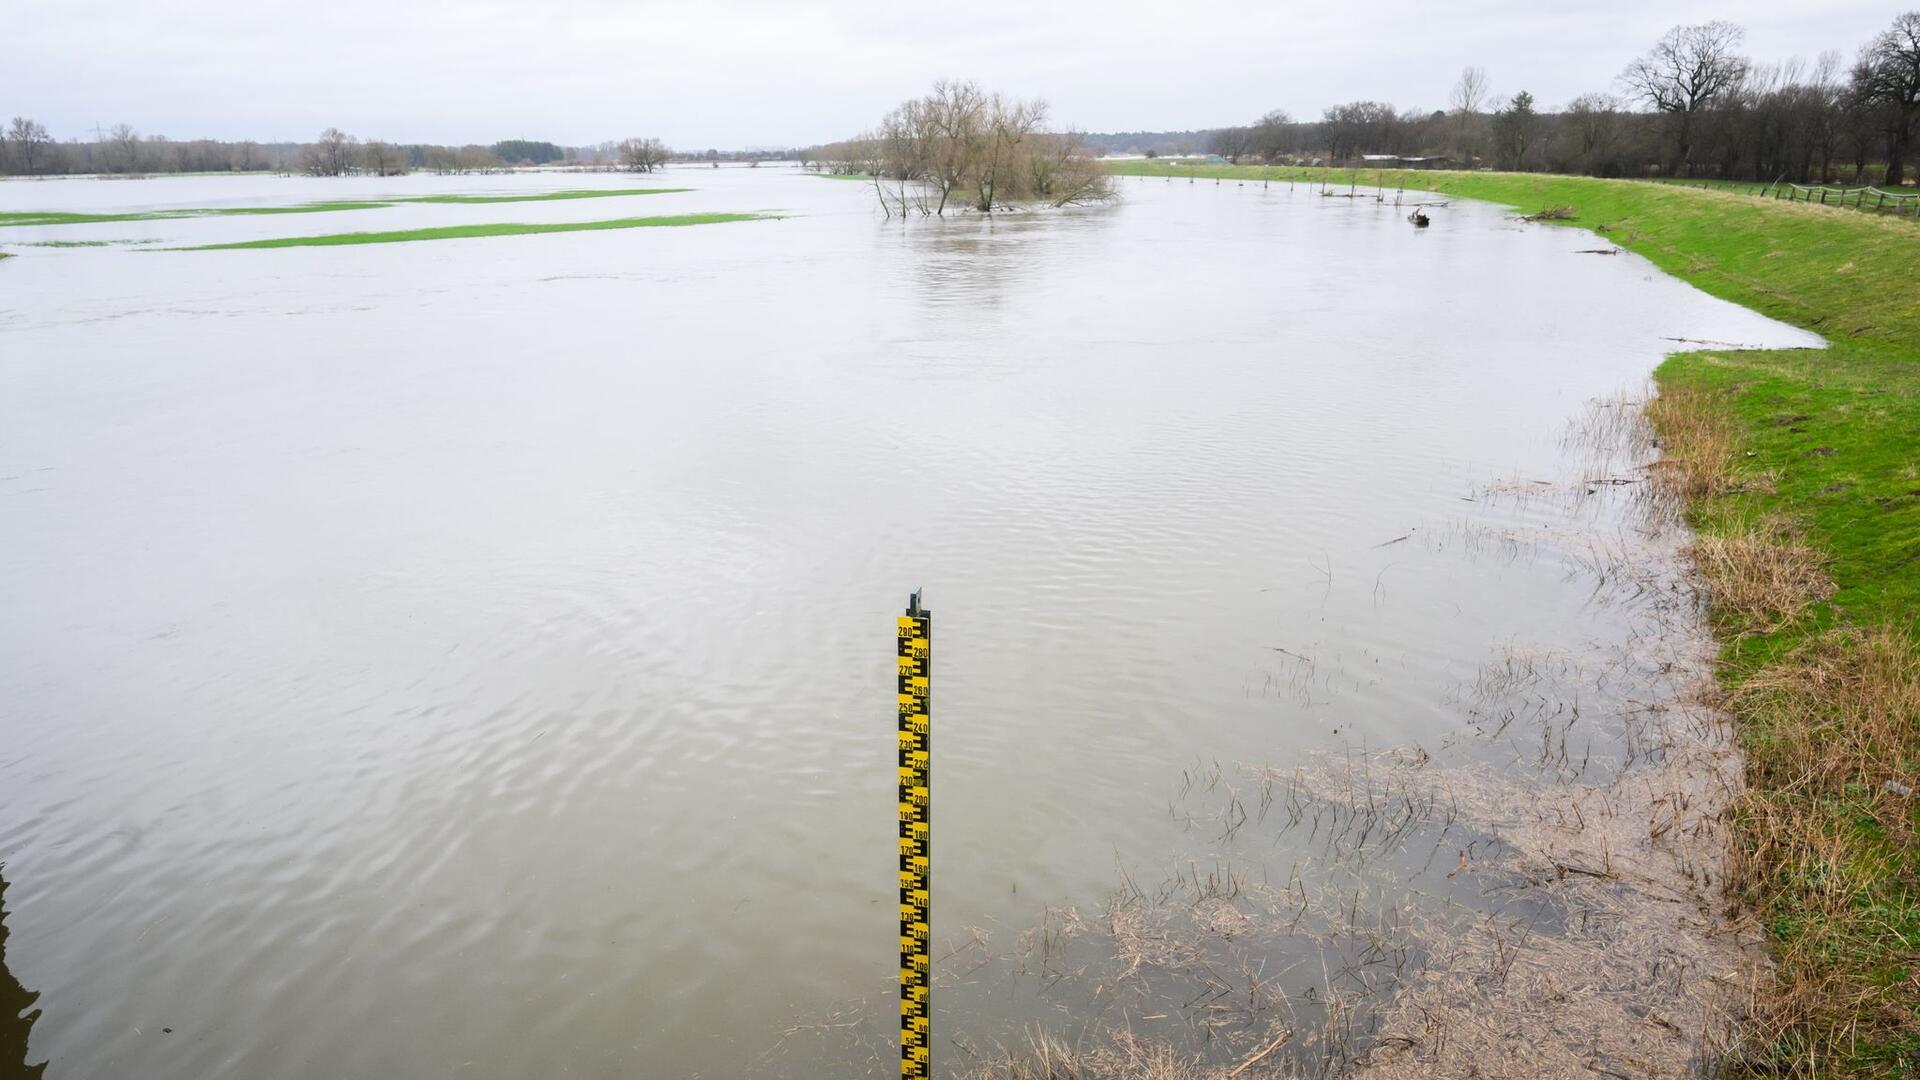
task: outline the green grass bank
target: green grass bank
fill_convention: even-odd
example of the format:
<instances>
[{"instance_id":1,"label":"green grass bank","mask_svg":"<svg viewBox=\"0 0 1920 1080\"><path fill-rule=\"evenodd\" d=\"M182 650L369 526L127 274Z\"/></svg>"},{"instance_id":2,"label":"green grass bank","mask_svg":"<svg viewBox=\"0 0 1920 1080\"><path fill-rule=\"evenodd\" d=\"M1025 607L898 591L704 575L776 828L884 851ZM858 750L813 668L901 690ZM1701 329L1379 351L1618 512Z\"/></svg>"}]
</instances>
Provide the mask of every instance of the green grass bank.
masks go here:
<instances>
[{"instance_id":1,"label":"green grass bank","mask_svg":"<svg viewBox=\"0 0 1920 1080\"><path fill-rule=\"evenodd\" d=\"M1115 175L1373 186L1486 200L1526 213L1571 206L1569 226L1590 229L1707 292L1825 336L1825 350L1706 350L1671 355L1655 373L1661 396L1649 409L1667 456L1655 477L1684 502L1697 536L1694 556L1712 596L1711 621L1721 645L1721 693L1746 750L1748 789L1736 803L1733 891L1763 925L1777 970L1731 1069L1743 1075L1920 1077L1920 226L1912 220L1680 185L1522 174L1124 163L1109 165Z\"/></svg>"},{"instance_id":2,"label":"green grass bank","mask_svg":"<svg viewBox=\"0 0 1920 1080\"><path fill-rule=\"evenodd\" d=\"M281 206L200 208L99 214L61 211L26 211L0 212L0 227L16 227L172 220L183 218L321 213L384 208L409 204L489 204L558 201L679 193L693 190L685 188L641 188L637 189L571 190L521 195L439 195L376 200L325 201Z\"/></svg>"},{"instance_id":3,"label":"green grass bank","mask_svg":"<svg viewBox=\"0 0 1920 1080\"><path fill-rule=\"evenodd\" d=\"M743 213L702 213L694 214L551 223L494 223L380 232L360 232L276 238L162 249L168 251L217 251L376 244L660 227L675 227L763 220L777 220L776 215Z\"/></svg>"}]
</instances>

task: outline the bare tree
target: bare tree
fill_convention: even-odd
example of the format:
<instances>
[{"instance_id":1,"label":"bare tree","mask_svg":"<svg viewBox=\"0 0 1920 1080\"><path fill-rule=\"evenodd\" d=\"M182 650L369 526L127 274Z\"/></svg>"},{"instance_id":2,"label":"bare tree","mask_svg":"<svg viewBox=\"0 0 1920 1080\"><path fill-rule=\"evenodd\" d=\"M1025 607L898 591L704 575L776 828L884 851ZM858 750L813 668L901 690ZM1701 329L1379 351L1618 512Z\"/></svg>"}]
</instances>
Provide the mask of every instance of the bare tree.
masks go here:
<instances>
[{"instance_id":1,"label":"bare tree","mask_svg":"<svg viewBox=\"0 0 1920 1080\"><path fill-rule=\"evenodd\" d=\"M1804 106L1808 112L1809 161L1816 156L1820 162L1816 174L1809 168L1807 177L1826 184L1831 178L1832 168L1845 126L1843 120L1844 89L1839 79L1840 55L1836 50L1828 50L1821 53L1816 61Z\"/></svg>"},{"instance_id":2,"label":"bare tree","mask_svg":"<svg viewBox=\"0 0 1920 1080\"><path fill-rule=\"evenodd\" d=\"M1672 28L1647 54L1631 63L1619 79L1633 94L1655 110L1676 117L1678 161L1690 176L1693 168L1697 116L1739 85L1748 70L1748 61L1734 52L1744 37L1744 29L1725 20Z\"/></svg>"},{"instance_id":3,"label":"bare tree","mask_svg":"<svg viewBox=\"0 0 1920 1080\"><path fill-rule=\"evenodd\" d=\"M1478 112L1489 96L1489 80L1485 69L1475 66L1466 66L1449 94L1449 103L1456 114L1473 114Z\"/></svg>"},{"instance_id":4,"label":"bare tree","mask_svg":"<svg viewBox=\"0 0 1920 1080\"><path fill-rule=\"evenodd\" d=\"M461 172L476 172L484 174L504 169L505 163L487 147L472 144L459 148L455 153L455 170ZM666 151L662 147L662 161Z\"/></svg>"},{"instance_id":5,"label":"bare tree","mask_svg":"<svg viewBox=\"0 0 1920 1080\"><path fill-rule=\"evenodd\" d=\"M1283 110L1271 110L1252 126L1250 151L1272 163L1294 149L1294 121L1291 115Z\"/></svg>"},{"instance_id":6,"label":"bare tree","mask_svg":"<svg viewBox=\"0 0 1920 1080\"><path fill-rule=\"evenodd\" d=\"M1247 155L1250 151L1254 141L1253 128L1241 126L1233 126L1216 130L1209 139L1209 148L1211 152L1227 160L1231 163L1237 164L1240 157Z\"/></svg>"},{"instance_id":7,"label":"bare tree","mask_svg":"<svg viewBox=\"0 0 1920 1080\"><path fill-rule=\"evenodd\" d=\"M1913 138L1916 120L1920 118L1920 11L1909 11L1897 17L1892 27L1878 36L1863 49L1856 69L1855 80L1862 102L1878 108L1882 113L1887 139L1886 185L1898 185L1904 182L1906 157Z\"/></svg>"},{"instance_id":8,"label":"bare tree","mask_svg":"<svg viewBox=\"0 0 1920 1080\"><path fill-rule=\"evenodd\" d=\"M316 176L343 176L355 166L355 147L359 141L337 128L330 127L323 131L316 142L302 146L299 153L299 163L303 171Z\"/></svg>"},{"instance_id":9,"label":"bare tree","mask_svg":"<svg viewBox=\"0 0 1920 1080\"><path fill-rule=\"evenodd\" d=\"M1397 152L1404 133L1404 125L1391 104L1374 101L1357 101L1327 108L1322 112L1321 133L1326 142L1331 160L1337 163L1368 152L1385 153Z\"/></svg>"},{"instance_id":10,"label":"bare tree","mask_svg":"<svg viewBox=\"0 0 1920 1080\"><path fill-rule=\"evenodd\" d=\"M922 103L933 137L927 180L936 186L938 197L935 213L941 215L952 194L967 181L985 138L988 104L986 95L975 82L938 81Z\"/></svg>"},{"instance_id":11,"label":"bare tree","mask_svg":"<svg viewBox=\"0 0 1920 1080\"><path fill-rule=\"evenodd\" d=\"M617 148L622 167L633 172L650 173L666 163L672 153L659 139L634 137L622 141Z\"/></svg>"},{"instance_id":12,"label":"bare tree","mask_svg":"<svg viewBox=\"0 0 1920 1080\"><path fill-rule=\"evenodd\" d=\"M361 152L362 168L376 176L385 176L398 175L406 171L404 154L397 148L381 140L370 140L363 145Z\"/></svg>"},{"instance_id":13,"label":"bare tree","mask_svg":"<svg viewBox=\"0 0 1920 1080\"><path fill-rule=\"evenodd\" d=\"M108 132L104 148L110 171L137 172L141 161L142 142L137 131L128 124L121 123L116 125Z\"/></svg>"},{"instance_id":14,"label":"bare tree","mask_svg":"<svg viewBox=\"0 0 1920 1080\"><path fill-rule=\"evenodd\" d=\"M989 213L997 204L1005 203L1008 189L1020 183L1020 166L1029 156L1028 140L1036 133L1045 119L1047 107L1043 101L1021 101L1005 99L998 93L987 98L986 117L986 134L972 170L976 209Z\"/></svg>"},{"instance_id":15,"label":"bare tree","mask_svg":"<svg viewBox=\"0 0 1920 1080\"><path fill-rule=\"evenodd\" d=\"M933 206L927 195L932 182L937 134L926 99L915 99L903 103L887 114L871 144L873 159L866 170L872 175L883 207L890 217L896 208L903 216L915 210L923 215L933 212ZM827 148L826 154L830 167L839 172L853 172L863 139L855 139Z\"/></svg>"},{"instance_id":16,"label":"bare tree","mask_svg":"<svg viewBox=\"0 0 1920 1080\"><path fill-rule=\"evenodd\" d=\"M148 135L143 140L143 147L139 155L142 170L185 171L187 156L183 152L184 147L176 146L166 135Z\"/></svg>"},{"instance_id":17,"label":"bare tree","mask_svg":"<svg viewBox=\"0 0 1920 1080\"><path fill-rule=\"evenodd\" d=\"M1106 201L1115 196L1108 174L1086 149L1083 135L1076 130L1060 134L1037 134L1027 159L1028 187L1031 194L1055 207Z\"/></svg>"},{"instance_id":18,"label":"bare tree","mask_svg":"<svg viewBox=\"0 0 1920 1080\"><path fill-rule=\"evenodd\" d=\"M14 153L21 163L21 172L30 175L35 172L42 156L42 151L51 141L48 131L42 124L24 117L14 117L6 134L6 140L12 144Z\"/></svg>"},{"instance_id":19,"label":"bare tree","mask_svg":"<svg viewBox=\"0 0 1920 1080\"><path fill-rule=\"evenodd\" d=\"M1110 184L1078 133L1062 135L1043 131L1047 113L1045 102L1016 100L985 92L976 83L942 80L923 96L903 103L885 115L876 134L809 152L827 163L852 153L871 155L866 171L875 178L875 192L886 213L942 215L956 194L970 192L973 209L987 213L1022 200L1044 200L1055 206L1096 201L1111 195Z\"/></svg>"},{"instance_id":20,"label":"bare tree","mask_svg":"<svg viewBox=\"0 0 1920 1080\"><path fill-rule=\"evenodd\" d=\"M1577 97L1567 105L1564 116L1577 151L1579 167L1589 172L1598 172L1612 149L1620 121L1618 101L1610 95L1603 93L1589 93Z\"/></svg>"},{"instance_id":21,"label":"bare tree","mask_svg":"<svg viewBox=\"0 0 1920 1080\"><path fill-rule=\"evenodd\" d=\"M1449 94L1455 128L1454 137L1455 151L1462 164L1471 168L1476 160L1482 124L1480 109L1490 96L1488 73L1484 68L1470 65L1464 68Z\"/></svg>"}]
</instances>

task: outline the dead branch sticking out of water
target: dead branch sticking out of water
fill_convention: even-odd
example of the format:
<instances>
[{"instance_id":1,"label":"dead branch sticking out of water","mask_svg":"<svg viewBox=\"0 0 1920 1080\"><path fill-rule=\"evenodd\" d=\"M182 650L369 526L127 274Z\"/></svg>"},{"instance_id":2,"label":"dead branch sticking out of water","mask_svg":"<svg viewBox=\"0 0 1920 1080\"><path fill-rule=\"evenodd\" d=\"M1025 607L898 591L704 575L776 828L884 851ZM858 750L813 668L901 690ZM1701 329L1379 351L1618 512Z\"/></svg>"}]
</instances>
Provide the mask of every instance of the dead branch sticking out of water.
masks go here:
<instances>
[{"instance_id":1,"label":"dead branch sticking out of water","mask_svg":"<svg viewBox=\"0 0 1920 1080\"><path fill-rule=\"evenodd\" d=\"M1521 215L1521 220L1530 222L1553 221L1564 221L1576 219L1576 210L1570 205L1563 204L1558 206L1543 209L1533 214Z\"/></svg>"}]
</instances>

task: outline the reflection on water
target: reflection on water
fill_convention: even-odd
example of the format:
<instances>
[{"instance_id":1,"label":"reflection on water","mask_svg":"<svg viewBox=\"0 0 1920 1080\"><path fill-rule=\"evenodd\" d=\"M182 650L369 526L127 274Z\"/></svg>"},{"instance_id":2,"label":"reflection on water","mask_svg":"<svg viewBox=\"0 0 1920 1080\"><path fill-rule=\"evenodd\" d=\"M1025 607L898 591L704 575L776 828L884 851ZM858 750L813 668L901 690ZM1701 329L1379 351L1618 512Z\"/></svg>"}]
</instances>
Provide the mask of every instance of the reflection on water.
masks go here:
<instances>
[{"instance_id":1,"label":"reflection on water","mask_svg":"<svg viewBox=\"0 0 1920 1080\"><path fill-rule=\"evenodd\" d=\"M6 893L8 885L4 872L4 864L0 864L0 1077L4 1080L36 1080L44 1074L47 1063L31 1064L29 1043L32 1028L41 1015L36 1005L39 995L27 990L14 975L7 964L6 947L9 932L6 925Z\"/></svg>"},{"instance_id":2,"label":"reflection on water","mask_svg":"<svg viewBox=\"0 0 1920 1080\"><path fill-rule=\"evenodd\" d=\"M990 936L1001 953L1049 907L1097 905L1124 866L1149 890L1169 858L1211 858L1220 835L1181 810L1182 773L1415 743L1437 747L1499 726L1460 693L1503 647L1559 656L1634 633L1633 620L1593 602L1559 511L1483 491L1568 475L1562 425L1590 398L1639 384L1674 337L1790 344L1805 339L1621 258L1582 257L1577 233L1511 227L1499 209L1458 202L1417 234L1397 208L1280 189L1126 183L1121 204L1082 211L885 222L866 189L767 169L688 171L648 213L780 209L779 222L346 248L187 253L35 247L6 262L0 309L0 851L20 879L9 923L45 1009L34 1036L54 1078L850 1074L868 1067L830 1043L780 1036L864 998L885 1008L894 968L892 620L900 591L921 585L942 614L935 954ZM619 176L314 179L245 178L0 183L6 209L195 205L621 183ZM328 231L612 216L576 201L474 206L423 204L328 215ZM311 230L296 214L19 230L17 239L242 240ZM936 1030L988 1046L1057 1008L978 981L936 1001ZM1324 890L1310 832L1247 828L1235 874ZM1584 725L1565 736L1571 753L1619 751ZM1472 878L1437 867L1439 887L1472 901Z\"/></svg>"}]
</instances>

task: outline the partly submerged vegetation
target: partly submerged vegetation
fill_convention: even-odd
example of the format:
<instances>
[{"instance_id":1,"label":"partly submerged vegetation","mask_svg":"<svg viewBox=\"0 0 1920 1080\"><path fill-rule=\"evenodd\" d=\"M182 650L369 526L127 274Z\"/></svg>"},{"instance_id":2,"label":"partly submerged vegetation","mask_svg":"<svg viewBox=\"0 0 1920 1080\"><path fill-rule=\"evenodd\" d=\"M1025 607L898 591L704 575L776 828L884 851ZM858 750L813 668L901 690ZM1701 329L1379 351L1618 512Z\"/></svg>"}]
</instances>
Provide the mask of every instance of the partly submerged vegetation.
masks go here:
<instances>
[{"instance_id":1,"label":"partly submerged vegetation","mask_svg":"<svg viewBox=\"0 0 1920 1080\"><path fill-rule=\"evenodd\" d=\"M824 167L829 174L872 178L881 205L887 214L940 216L951 206L966 205L984 213L1026 202L1058 207L1102 201L1113 193L1108 176L1087 150L1079 133L1045 131L1049 106L1043 101L1011 99L970 82L941 80L925 95L902 103L884 117L876 132L802 152L802 161Z\"/></svg>"},{"instance_id":2,"label":"partly submerged vegetation","mask_svg":"<svg viewBox=\"0 0 1920 1080\"><path fill-rule=\"evenodd\" d=\"M215 207L111 213L94 213L55 211L22 211L0 212L0 227L43 226L169 220L200 217L247 216L318 213L373 209L410 204L485 204L554 201L680 193L692 190L685 188L624 188L572 190L514 195L438 195L369 200L338 200L276 206Z\"/></svg>"},{"instance_id":3,"label":"partly submerged vegetation","mask_svg":"<svg viewBox=\"0 0 1920 1080\"><path fill-rule=\"evenodd\" d=\"M391 201L397 203L442 204L485 204L571 200L642 195L684 193L693 190L688 188L629 188L625 189L599 189L567 190L531 195L470 195L452 194L406 198Z\"/></svg>"},{"instance_id":4,"label":"partly submerged vegetation","mask_svg":"<svg viewBox=\"0 0 1920 1080\"><path fill-rule=\"evenodd\" d=\"M329 212L381 208L391 204L383 202L329 201L275 207L190 208L186 209L105 213L54 211L28 211L0 212L0 227L46 226L172 220L186 218L217 216L242 216Z\"/></svg>"},{"instance_id":5,"label":"partly submerged vegetation","mask_svg":"<svg viewBox=\"0 0 1920 1080\"><path fill-rule=\"evenodd\" d=\"M521 235L659 227L670 227L777 219L776 215L752 213L697 213L690 214L574 222L536 223L493 223L379 232L362 232L273 238L165 249L173 251L233 250L376 244Z\"/></svg>"},{"instance_id":6,"label":"partly submerged vegetation","mask_svg":"<svg viewBox=\"0 0 1920 1080\"><path fill-rule=\"evenodd\" d=\"M54 240L31 242L20 245L27 247L58 249L104 247L119 243L133 243L134 241L93 240Z\"/></svg>"},{"instance_id":7,"label":"partly submerged vegetation","mask_svg":"<svg viewBox=\"0 0 1920 1080\"><path fill-rule=\"evenodd\" d=\"M1831 347L1820 350L1711 349L1674 355L1656 373L1662 396L1649 408L1665 449L1654 475L1662 491L1684 500L1697 533L1694 557L1710 591L1712 624L1722 644L1721 683L1747 757L1747 789L1735 805L1736 892L1762 921L1777 969L1737 1068L1752 1074L1906 1076L1920 1057L1920 736L1920 277L1920 230L1912 221L1678 186L1499 173L1326 171L1132 162L1112 166L1120 174L1272 181L1358 181L1491 200L1531 211L1570 205L1573 225L1594 230L1704 290L1824 335Z\"/></svg>"}]
</instances>

